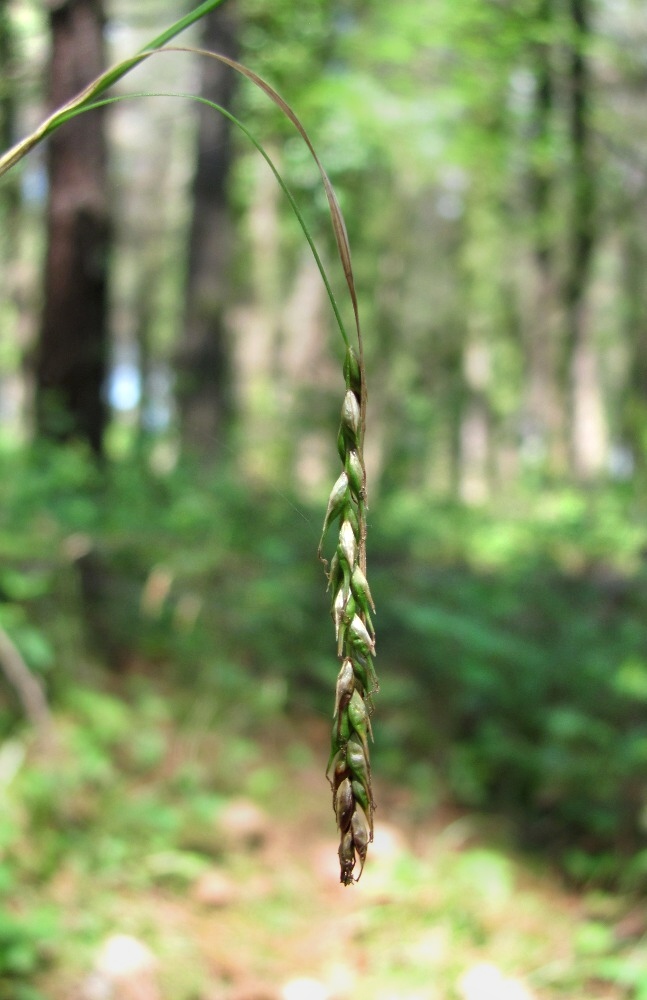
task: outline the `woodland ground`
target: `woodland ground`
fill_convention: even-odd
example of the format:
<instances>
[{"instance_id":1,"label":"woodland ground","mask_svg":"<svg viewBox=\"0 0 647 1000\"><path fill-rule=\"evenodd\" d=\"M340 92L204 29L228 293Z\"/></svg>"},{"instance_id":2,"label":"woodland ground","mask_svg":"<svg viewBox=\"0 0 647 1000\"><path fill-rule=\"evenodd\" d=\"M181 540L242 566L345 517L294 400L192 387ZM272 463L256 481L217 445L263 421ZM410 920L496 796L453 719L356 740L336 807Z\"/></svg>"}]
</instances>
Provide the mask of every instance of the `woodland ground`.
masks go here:
<instances>
[{"instance_id":1,"label":"woodland ground","mask_svg":"<svg viewBox=\"0 0 647 1000\"><path fill-rule=\"evenodd\" d=\"M643 908L635 901L594 890L568 888L544 860L516 853L503 822L440 805L421 810L412 795L377 780L378 813L375 838L361 882L350 888L339 886L333 811L324 775L329 723L322 718L267 724L255 733L237 731L233 723L209 724L210 706L195 702L181 726L172 721L161 693L139 687L137 694L75 696L56 718L55 746L44 756L33 749L3 793L21 843L15 847L15 883L6 912L25 928L23 966L0 978L0 997L68 1000L111 995L90 976L105 940L116 934L132 936L152 950L156 960L155 980L162 1000L325 1000L612 1000L647 997L647 935ZM88 714L99 720L92 734L86 728Z\"/></svg>"},{"instance_id":2,"label":"woodland ground","mask_svg":"<svg viewBox=\"0 0 647 1000\"><path fill-rule=\"evenodd\" d=\"M346 889L338 885L337 842L326 770L332 710L331 626L316 551L321 513L250 491L236 479L146 475L135 465L116 464L105 482L69 452L54 467L21 459L4 478L0 623L47 689L55 720L50 745L39 748L18 701L5 684L0 705L0 1000L132 1000L94 975L107 942L124 934L149 949L156 961L155 991L143 1000L647 1000L645 801L647 762L647 575L643 559L646 515L624 492L540 494L510 516L438 506L402 493L375 505L370 568L379 616L379 692L375 717L376 837L360 884ZM540 850L521 853L519 836Z\"/></svg>"}]
</instances>

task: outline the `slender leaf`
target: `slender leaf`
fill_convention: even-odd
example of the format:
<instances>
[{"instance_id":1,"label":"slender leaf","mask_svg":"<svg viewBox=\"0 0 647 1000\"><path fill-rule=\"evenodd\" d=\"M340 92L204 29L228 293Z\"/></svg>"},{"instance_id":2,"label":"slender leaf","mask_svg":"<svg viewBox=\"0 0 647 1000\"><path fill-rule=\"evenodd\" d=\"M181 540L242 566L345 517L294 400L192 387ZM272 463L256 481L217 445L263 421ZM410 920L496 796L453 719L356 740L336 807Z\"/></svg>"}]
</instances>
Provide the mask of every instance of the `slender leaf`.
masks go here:
<instances>
[{"instance_id":1,"label":"slender leaf","mask_svg":"<svg viewBox=\"0 0 647 1000\"><path fill-rule=\"evenodd\" d=\"M97 78L89 83L81 92L43 121L37 129L10 149L0 157L0 177L25 156L29 151L70 117L69 113L91 103L111 86L124 77L127 73L184 30L221 4L224 0L207 0L178 20L134 55L109 68Z\"/></svg>"},{"instance_id":2,"label":"slender leaf","mask_svg":"<svg viewBox=\"0 0 647 1000\"><path fill-rule=\"evenodd\" d=\"M126 100L149 97L168 97L192 100L205 105L220 113L240 129L264 158L289 202L309 245L330 301L344 342L348 347L348 338L337 302L322 261L308 227L295 199L271 157L261 143L241 120L222 106L204 97L190 93L174 92L155 92L126 93L69 109L60 124L83 113Z\"/></svg>"}]
</instances>

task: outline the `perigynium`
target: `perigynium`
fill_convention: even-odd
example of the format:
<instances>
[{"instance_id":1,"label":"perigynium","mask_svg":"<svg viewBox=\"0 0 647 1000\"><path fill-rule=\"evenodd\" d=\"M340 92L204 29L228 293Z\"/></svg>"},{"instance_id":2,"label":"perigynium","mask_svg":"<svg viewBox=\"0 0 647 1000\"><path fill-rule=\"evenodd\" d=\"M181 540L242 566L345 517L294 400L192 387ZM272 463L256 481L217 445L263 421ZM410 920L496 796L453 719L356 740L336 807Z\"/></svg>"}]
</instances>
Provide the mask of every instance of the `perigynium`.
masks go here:
<instances>
[{"instance_id":1,"label":"perigynium","mask_svg":"<svg viewBox=\"0 0 647 1000\"><path fill-rule=\"evenodd\" d=\"M375 609L366 576L366 476L363 455L365 392L362 366L353 349L348 346L344 362L346 389L341 412L338 447L343 469L332 489L327 506L319 550L321 556L324 538L330 527L335 524L337 532L336 548L329 565L325 562L331 598L331 610L341 665L337 679L333 717L331 752L326 772L332 788L334 810L340 837L339 851L340 881L346 886L360 879L369 845L373 838L373 816L374 808L368 738L372 738L370 718L373 709L372 696L379 688L372 660L375 654L375 634L371 616ZM354 872L359 860L359 872L355 877Z\"/></svg>"}]
</instances>

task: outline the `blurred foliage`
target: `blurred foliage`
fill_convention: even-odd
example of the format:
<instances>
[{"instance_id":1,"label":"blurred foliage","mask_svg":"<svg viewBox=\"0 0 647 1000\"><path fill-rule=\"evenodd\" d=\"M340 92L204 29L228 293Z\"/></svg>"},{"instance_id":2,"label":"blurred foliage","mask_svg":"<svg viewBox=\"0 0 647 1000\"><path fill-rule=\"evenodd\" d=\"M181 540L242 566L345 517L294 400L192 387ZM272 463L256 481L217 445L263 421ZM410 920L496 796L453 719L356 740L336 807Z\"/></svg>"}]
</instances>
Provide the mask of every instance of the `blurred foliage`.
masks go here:
<instances>
[{"instance_id":1,"label":"blurred foliage","mask_svg":"<svg viewBox=\"0 0 647 1000\"><path fill-rule=\"evenodd\" d=\"M618 875L623 865L615 851L632 850L644 840L646 726L644 721L647 578L640 556L643 532L626 521L627 497L608 494L586 502L566 494L555 498L550 519L537 507L509 519L461 510L434 510L416 519L411 512L391 536L392 549L373 570L382 609L380 653L387 662L397 659L400 668L391 692L389 671L384 678L388 705L400 700L398 742L411 744L417 756L429 742L450 787L461 801L480 807L500 806L516 815L524 842L552 847L577 880ZM429 728L407 726L413 690L417 714L427 717ZM398 649L398 636L407 636L404 655Z\"/></svg>"},{"instance_id":2,"label":"blurred foliage","mask_svg":"<svg viewBox=\"0 0 647 1000\"><path fill-rule=\"evenodd\" d=\"M647 888L647 584L644 487L644 117L637 86L643 64L644 30L636 4L597 5L589 37L576 38L566 10L532 0L517 4L350 0L338 3L240 0L240 54L297 106L333 179L348 221L365 327L381 491L371 510L369 561L376 604L381 692L376 720L375 772L405 786L414 819L444 805L509 818L517 844L549 854L574 883L641 893ZM73 937L88 949L112 926L104 901L65 920L42 898L65 899L66 880L115 889L186 887L222 852L211 822L228 798L242 790L271 803L283 777L263 756L260 733L277 725L284 739L330 718L334 663L323 575L314 558L324 506L298 496L294 443L332 414L318 323L297 333L291 343L286 321L303 250L301 237L257 181L249 149L240 149L230 189L238 225L232 286L232 339L264 360L263 378L283 383L277 401L257 405L268 468L261 485L244 478L257 442L242 420L236 458L215 470L176 458L174 440L147 441L174 424L171 370L182 308L182 261L193 118L152 100L142 114L120 108L115 143L119 223L115 321L120 347L134 348L140 319L150 324L152 360L167 379L156 423L132 405L111 429L110 460L98 469L80 449L3 448L0 494L0 624L45 688L56 715L57 744L48 758L25 723L19 698L0 672L0 1000L36 1000L31 981ZM587 337L600 368L594 380L604 414L600 465L579 485L561 457L562 483L548 482L553 405L564 393L568 358L533 359L530 348L549 335L566 355L561 289L567 284L573 220L570 57L580 51L591 64L591 114L599 191L596 260L590 280ZM448 876L432 906L424 894L415 904L421 920L436 920L448 941L485 941L487 917L514 894L514 866L507 853L481 848L446 859ZM647 960L639 945L620 948L602 906L578 932L576 966L554 975L578 994L586 977L613 983L634 997L647 997ZM240 88L236 110L272 143L323 249L332 241L325 203L306 151L254 88ZM423 863L406 856L397 868L401 899L372 909L367 930L384 952L375 975L388 976L401 960L391 927L411 913L410 891L433 881ZM18 318L35 312L35 284L11 266L1 309L3 378L19 377ZM41 8L17 3L15 91L35 97L35 72L44 54ZM5 226L2 255L32 269L41 238L31 217L43 204L45 187L38 161L24 168L24 232L16 248ZM472 405L478 404L488 453L478 507L458 504L474 461L464 448ZM113 4L112 41L132 49L129 23L159 19L160 8ZM266 342L253 342L236 308L250 304L271 317ZM126 423L140 420L140 438L132 456L118 441ZM3 441L25 432L20 406L3 429ZM544 404L528 400L534 362ZM170 87L191 88L179 68L168 69ZM544 257L552 261L547 302L541 284ZM136 359L140 384L157 371ZM271 236L253 244L260 217ZM254 252L270 267L265 288ZM239 384L242 417L253 404ZM150 285L152 316L140 306Z\"/></svg>"},{"instance_id":3,"label":"blurred foliage","mask_svg":"<svg viewBox=\"0 0 647 1000\"><path fill-rule=\"evenodd\" d=\"M496 510L473 510L397 493L381 497L371 520L371 570L379 618L380 710L377 718L376 768L393 776L409 774L423 810L446 796L473 808L502 810L514 817L522 843L551 849L574 879L642 884L647 873L643 852L647 778L647 623L647 573L643 562L644 526L627 488L606 488L590 495L546 489L535 502L528 492ZM1 483L3 565L0 620L32 670L44 678L52 701L70 706L89 728L75 731L75 750L96 787L114 793L113 747L125 741L133 722L118 701L102 703L94 688L135 675L174 689L174 712L204 696L201 709L217 723L220 713L252 739L256 722L290 713L299 719L328 714L334 663L329 644L324 579L315 557L321 511L286 493L256 490L232 470L209 473L184 465L169 473L126 458L97 471L79 451L37 452L5 456L11 471ZM64 819L83 828L87 796L72 782L58 804L64 815L42 814L48 828ZM129 768L155 766L162 751L162 736L147 732L129 743ZM6 739L17 733L19 706L3 679L0 724ZM29 799L33 811L50 793L36 782ZM160 811L160 847L175 817ZM41 856L55 866L57 848Z\"/></svg>"},{"instance_id":4,"label":"blurred foliage","mask_svg":"<svg viewBox=\"0 0 647 1000\"><path fill-rule=\"evenodd\" d=\"M74 886L99 882L108 895L151 890L182 891L213 863L230 863L213 820L233 795L249 794L271 810L278 808L291 757L271 762L262 744L272 730L302 759L299 743L314 721L329 718L334 659L329 643L323 575L315 557L321 511L292 494L255 489L231 469L209 472L184 464L169 472L154 448L146 461L124 458L97 470L80 450L38 450L4 454L6 474L0 483L2 582L0 622L16 643L30 669L44 680L57 720L55 745L44 754L25 724L14 692L0 679L0 998L37 1000L33 983L76 942L72 966L80 967L110 928L115 913L99 900L86 913L51 905ZM517 844L549 852L576 883L642 893L647 883L644 837L647 777L647 634L647 579L640 508L624 488L582 494L546 489L536 501L528 489L495 510L471 510L401 493L381 496L371 516L371 571L378 608L380 691L374 766L377 774L406 788L410 819L428 819L443 803L508 817ZM507 906L513 891L509 855L484 846L449 859L440 901L446 931L456 943L483 940L490 913ZM647 969L642 951L618 949L603 917L581 926L573 990L588 976L644 992ZM396 881L402 893L426 882L418 860L399 861ZM373 908L371 940L384 942L395 912Z\"/></svg>"}]
</instances>

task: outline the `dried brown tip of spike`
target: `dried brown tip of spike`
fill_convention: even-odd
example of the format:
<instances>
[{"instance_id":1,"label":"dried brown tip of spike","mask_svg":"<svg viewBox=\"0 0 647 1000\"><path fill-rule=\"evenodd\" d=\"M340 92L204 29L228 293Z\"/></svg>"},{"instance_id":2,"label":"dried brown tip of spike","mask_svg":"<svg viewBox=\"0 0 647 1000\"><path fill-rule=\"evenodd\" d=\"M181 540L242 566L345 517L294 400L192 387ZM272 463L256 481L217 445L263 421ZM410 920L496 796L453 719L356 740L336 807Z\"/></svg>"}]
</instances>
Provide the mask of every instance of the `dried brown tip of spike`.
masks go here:
<instances>
[{"instance_id":1,"label":"dried brown tip of spike","mask_svg":"<svg viewBox=\"0 0 647 1000\"><path fill-rule=\"evenodd\" d=\"M342 836L338 852L340 864L340 882L344 885L348 886L354 882L352 874L355 864L356 859L352 833L349 828Z\"/></svg>"}]
</instances>

